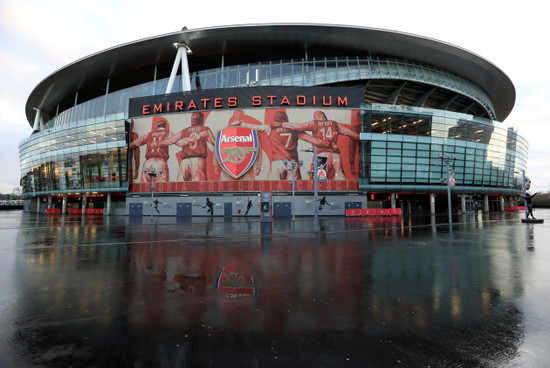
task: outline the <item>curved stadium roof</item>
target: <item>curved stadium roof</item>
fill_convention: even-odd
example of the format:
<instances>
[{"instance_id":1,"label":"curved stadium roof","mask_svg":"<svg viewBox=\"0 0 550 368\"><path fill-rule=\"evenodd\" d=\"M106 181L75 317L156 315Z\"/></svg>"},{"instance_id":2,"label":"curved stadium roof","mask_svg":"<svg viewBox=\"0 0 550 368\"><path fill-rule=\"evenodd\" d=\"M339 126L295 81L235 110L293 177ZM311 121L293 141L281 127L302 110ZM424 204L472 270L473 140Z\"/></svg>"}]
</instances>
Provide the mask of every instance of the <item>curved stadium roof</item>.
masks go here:
<instances>
[{"instance_id":1,"label":"curved stadium roof","mask_svg":"<svg viewBox=\"0 0 550 368\"><path fill-rule=\"evenodd\" d=\"M301 57L306 49L309 57L322 56L381 56L413 61L433 66L458 75L481 87L492 101L497 119L503 121L512 110L515 100L515 89L509 77L497 67L485 59L464 49L437 40L394 31L360 27L318 24L252 24L225 26L181 31L139 40L113 47L80 59L54 72L39 83L31 93L26 103L26 114L29 125L33 125L35 114L34 108L39 108L43 111L54 111L58 103L79 90L92 86L98 82L124 73L158 64L173 62L176 52L173 43L186 43L193 52L188 56L191 69L205 69L219 67L223 53L225 65Z\"/></svg>"}]
</instances>

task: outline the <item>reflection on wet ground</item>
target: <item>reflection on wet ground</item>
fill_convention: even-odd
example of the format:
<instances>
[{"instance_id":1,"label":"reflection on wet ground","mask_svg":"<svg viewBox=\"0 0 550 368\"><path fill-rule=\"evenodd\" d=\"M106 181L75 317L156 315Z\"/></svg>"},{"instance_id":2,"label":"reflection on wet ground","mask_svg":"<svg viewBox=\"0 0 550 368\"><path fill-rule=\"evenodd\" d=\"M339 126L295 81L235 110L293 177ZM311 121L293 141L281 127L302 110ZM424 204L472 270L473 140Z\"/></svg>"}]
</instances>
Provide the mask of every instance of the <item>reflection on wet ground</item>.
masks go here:
<instances>
[{"instance_id":1,"label":"reflection on wet ground","mask_svg":"<svg viewBox=\"0 0 550 368\"><path fill-rule=\"evenodd\" d=\"M267 225L248 219L200 218L186 221L176 218L140 218L89 216L46 217L14 212L0 212L2 298L0 305L0 366L47 367L149 367L209 366L262 367L270 366L341 367L538 366L549 360L550 313L547 308L550 292L550 254L546 240L550 234L549 224L521 224L519 213L480 214L454 217L451 230L445 217L321 218L321 233L314 233L311 219L279 220ZM537 210L537 217L550 217L550 211Z\"/></svg>"}]
</instances>

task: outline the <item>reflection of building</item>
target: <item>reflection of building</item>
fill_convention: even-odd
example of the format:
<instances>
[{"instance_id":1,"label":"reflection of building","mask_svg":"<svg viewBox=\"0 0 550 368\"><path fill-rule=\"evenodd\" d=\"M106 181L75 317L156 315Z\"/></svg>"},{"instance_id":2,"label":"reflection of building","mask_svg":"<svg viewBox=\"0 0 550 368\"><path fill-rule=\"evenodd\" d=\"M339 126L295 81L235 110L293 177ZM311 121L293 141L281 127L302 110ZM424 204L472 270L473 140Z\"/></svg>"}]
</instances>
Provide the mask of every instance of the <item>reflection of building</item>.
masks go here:
<instances>
[{"instance_id":1,"label":"reflection of building","mask_svg":"<svg viewBox=\"0 0 550 368\"><path fill-rule=\"evenodd\" d=\"M204 203L207 196L214 200L214 215L244 215L231 195L254 198L262 191L274 193L274 215L291 216L288 180L271 180L266 176L276 163L271 155L280 148L260 126L269 125L281 142L290 136L301 161L312 162L311 145L322 146L315 138L330 142L335 131L325 126L293 136L275 115L281 109L290 123L311 121L319 109L341 128L359 135L359 141L340 134L334 146L321 148L334 151L335 163L342 166L343 175L320 185L320 190L334 205L322 214L343 214L346 208L369 207L400 207L405 213L446 212L446 189L440 180L447 177L439 161L439 153L456 155L453 209L467 210L478 199L485 211L502 209L510 197L520 193L521 180L517 174L526 168L527 142L502 121L511 111L516 96L513 84L501 70L483 59L460 48L418 36L366 28L322 25L250 25L179 31L115 47L74 62L47 77L30 93L25 112L34 133L20 144L22 181L26 211L77 213L96 212L108 214L149 215L150 184L142 183L137 171L142 169L148 153L145 145L128 155L128 143L148 134L155 115L168 120L171 132L187 132L161 148L150 146L167 154L167 182L156 182L155 194L162 199L159 211L166 216L206 215L196 203ZM258 158L239 179L230 178L220 169L215 150L198 127L210 128L213 134L230 125L258 125L260 145L246 148L258 153ZM305 164L296 183L296 215L313 214L313 186ZM182 153L186 152L184 169L203 173L198 180L179 176ZM238 148L231 164L237 165L247 151ZM203 121L194 123L191 112L204 111ZM254 205L247 215L259 216L259 207ZM352 103L352 95L361 97Z\"/></svg>"},{"instance_id":2,"label":"reflection of building","mask_svg":"<svg viewBox=\"0 0 550 368\"><path fill-rule=\"evenodd\" d=\"M98 362L160 366L188 357L191 366L227 366L228 352L233 352L240 360L231 360L233 366L251 366L256 353L259 366L272 366L274 341L277 356L298 359L297 355L309 357L306 366L327 366L327 353L339 357L352 356L360 368L385 352L397 352L426 363L425 358L440 357L437 366L459 366L447 363L463 359L487 362L489 353L499 357L517 353L525 339L526 327L520 304L525 281L524 268L518 260L517 243L525 237L524 229L507 231L508 237L503 240L500 222L462 223L455 237L432 233L424 226L414 226L409 234L387 218L372 219L379 231L334 233L326 237L297 236L247 237L224 238L224 221L214 222L210 239L172 242L189 234L183 226L150 227L150 233L120 217L108 221L88 216L83 223L58 217L48 217L36 227L23 218L24 226L17 234L18 251L13 274L15 307L8 315L16 326L13 338L6 339L25 352L20 358L33 363L20 366L73 366L76 358L81 366L104 366ZM235 234L258 233L258 222L236 223ZM275 222L278 234L290 233L292 224L287 221ZM203 229L204 223L190 223L193 234ZM447 354L434 354L433 344L440 346ZM338 219L342 229L347 220ZM410 246L412 237L418 246Z\"/></svg>"}]
</instances>

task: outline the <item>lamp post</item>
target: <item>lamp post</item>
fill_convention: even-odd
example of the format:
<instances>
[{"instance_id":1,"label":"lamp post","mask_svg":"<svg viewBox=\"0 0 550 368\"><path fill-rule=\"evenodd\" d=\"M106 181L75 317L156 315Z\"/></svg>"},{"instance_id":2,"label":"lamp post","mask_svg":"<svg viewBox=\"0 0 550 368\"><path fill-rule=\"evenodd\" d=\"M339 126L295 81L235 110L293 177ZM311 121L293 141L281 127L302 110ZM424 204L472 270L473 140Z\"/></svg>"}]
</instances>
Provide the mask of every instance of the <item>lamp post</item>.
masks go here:
<instances>
[{"instance_id":1,"label":"lamp post","mask_svg":"<svg viewBox=\"0 0 550 368\"><path fill-rule=\"evenodd\" d=\"M314 185L314 199L315 203L314 208L314 231L317 232L319 231L319 223L318 219L319 213L318 187L318 177L319 165L317 151L317 146L313 146L313 149L302 150L305 152L313 152L313 159L314 165L313 170L308 173L313 175Z\"/></svg>"},{"instance_id":2,"label":"lamp post","mask_svg":"<svg viewBox=\"0 0 550 368\"><path fill-rule=\"evenodd\" d=\"M151 178L151 183L152 183L150 188L151 190L151 196L150 213L151 221L153 218L153 213L154 193L155 188L154 183L156 176L157 178L157 173L155 169L156 168L151 168L149 172L147 168L144 168L143 171L146 174ZM159 169L159 174L162 174L163 170L163 168Z\"/></svg>"},{"instance_id":3,"label":"lamp post","mask_svg":"<svg viewBox=\"0 0 550 368\"><path fill-rule=\"evenodd\" d=\"M314 196L315 200L314 213L314 231L318 232L320 230L319 227L319 223L318 219L319 213L318 187L318 176L319 166L318 157L317 146L313 146L314 162L314 171L313 175L314 179Z\"/></svg>"},{"instance_id":4,"label":"lamp post","mask_svg":"<svg viewBox=\"0 0 550 368\"><path fill-rule=\"evenodd\" d=\"M448 205L448 209L449 223L452 230L452 211L451 192L451 188L455 186L454 171L450 169L449 165L452 160L454 166L454 162L456 159L456 155L453 153L452 157L447 154L440 153L439 156L440 161L446 165L447 175L447 187Z\"/></svg>"},{"instance_id":5,"label":"lamp post","mask_svg":"<svg viewBox=\"0 0 550 368\"><path fill-rule=\"evenodd\" d=\"M291 171L292 173L292 218L294 221L295 217L295 173L296 169L298 169L303 165L303 161L302 160L296 161L297 160L292 160L284 159L283 162L287 171Z\"/></svg>"}]
</instances>

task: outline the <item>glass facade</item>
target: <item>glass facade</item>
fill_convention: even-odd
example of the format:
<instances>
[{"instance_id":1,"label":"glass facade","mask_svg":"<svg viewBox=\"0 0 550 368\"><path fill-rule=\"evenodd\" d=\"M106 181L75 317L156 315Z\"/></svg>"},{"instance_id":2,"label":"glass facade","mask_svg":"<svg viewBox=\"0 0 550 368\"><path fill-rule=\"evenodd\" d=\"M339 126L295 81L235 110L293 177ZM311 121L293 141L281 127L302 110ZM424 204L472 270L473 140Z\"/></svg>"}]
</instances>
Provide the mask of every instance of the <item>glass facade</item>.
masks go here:
<instances>
[{"instance_id":1,"label":"glass facade","mask_svg":"<svg viewBox=\"0 0 550 368\"><path fill-rule=\"evenodd\" d=\"M401 60L373 58L343 57L326 58L309 60L302 59L282 60L253 64L237 65L194 72L191 76L191 85L193 90L222 88L234 88L252 86L315 86L342 82L381 79L407 80L430 84L468 96L486 108L490 114L494 116L494 109L489 98L479 87L465 79L444 71L428 66ZM76 106L60 112L45 124L46 128L54 127L74 122L84 122L91 123L127 118L128 102L130 98L162 94L166 91L169 78L164 78L106 94L79 104L77 95L75 96ZM172 93L181 92L181 75L178 75L173 87Z\"/></svg>"},{"instance_id":2,"label":"glass facade","mask_svg":"<svg viewBox=\"0 0 550 368\"><path fill-rule=\"evenodd\" d=\"M128 187L127 170L127 147L125 137L124 120L114 120L107 122L75 122L43 131L32 135L20 143L20 156L22 176L21 184L26 195L36 195L54 193L65 193L86 190L100 192L115 192L126 191Z\"/></svg>"},{"instance_id":3,"label":"glass facade","mask_svg":"<svg viewBox=\"0 0 550 368\"><path fill-rule=\"evenodd\" d=\"M438 157L439 153L454 154L457 158L454 169L457 186L490 187L517 189L521 187L518 171L525 169L527 157L527 142L512 129L501 123L449 111L416 107L400 107L393 105L368 105L362 127L361 144L360 186L397 184L414 186L440 185L444 170ZM107 90L104 95L79 103L77 91L74 106L54 114L43 112L44 116L55 116L44 123L44 129L32 135L20 143L21 185L26 196L84 191L95 192L124 192L128 191L127 164L127 144L125 138L124 121L127 117L129 98L163 94L168 83L168 77L111 92ZM192 89L230 88L252 86L312 86L378 79L388 79L414 81L438 87L467 96L485 108L490 117L495 115L493 106L488 96L472 82L442 70L408 61L380 58L338 57L282 60L216 68L194 72L191 77ZM181 91L181 76L177 76L172 93Z\"/></svg>"},{"instance_id":4,"label":"glass facade","mask_svg":"<svg viewBox=\"0 0 550 368\"><path fill-rule=\"evenodd\" d=\"M439 110L385 105L376 105L365 112L362 125L360 185L364 188L378 184L389 185L395 184L421 190L423 185L441 185L441 179L446 178L446 168L441 165L440 154L457 157L453 167L457 186L522 189L521 172L526 168L528 143L510 127L505 124L468 115Z\"/></svg>"}]
</instances>

